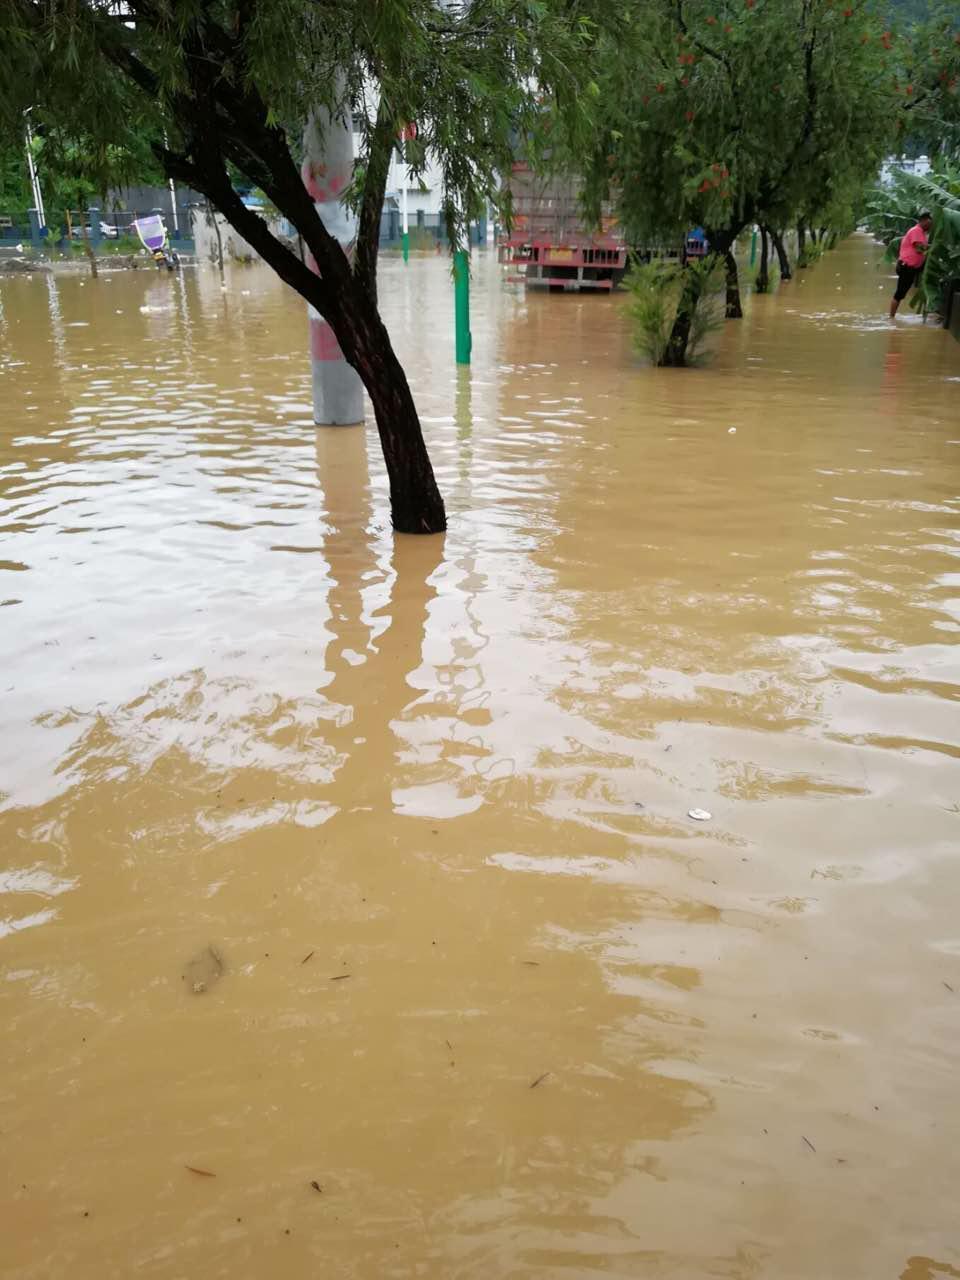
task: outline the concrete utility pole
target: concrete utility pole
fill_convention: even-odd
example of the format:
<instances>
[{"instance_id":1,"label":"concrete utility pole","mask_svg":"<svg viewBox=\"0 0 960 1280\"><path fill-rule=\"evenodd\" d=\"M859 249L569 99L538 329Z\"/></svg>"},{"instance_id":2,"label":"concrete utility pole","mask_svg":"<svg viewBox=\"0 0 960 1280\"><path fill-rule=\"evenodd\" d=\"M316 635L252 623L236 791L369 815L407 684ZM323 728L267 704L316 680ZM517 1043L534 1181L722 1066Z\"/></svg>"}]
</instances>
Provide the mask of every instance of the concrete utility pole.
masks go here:
<instances>
[{"instance_id":1,"label":"concrete utility pole","mask_svg":"<svg viewBox=\"0 0 960 1280\"><path fill-rule=\"evenodd\" d=\"M341 120L323 108L312 115L305 129L302 177L325 227L338 241L348 257L352 257L357 233L357 217L340 202L343 193L351 181L354 163L352 129L348 103L344 108L346 115ZM363 384L358 374L346 361L331 328L315 309L308 305L312 375L314 420L319 425L348 425L362 423L364 419ZM309 253L306 264L317 273L317 266ZM340 80L338 94L344 85Z\"/></svg>"}]
</instances>

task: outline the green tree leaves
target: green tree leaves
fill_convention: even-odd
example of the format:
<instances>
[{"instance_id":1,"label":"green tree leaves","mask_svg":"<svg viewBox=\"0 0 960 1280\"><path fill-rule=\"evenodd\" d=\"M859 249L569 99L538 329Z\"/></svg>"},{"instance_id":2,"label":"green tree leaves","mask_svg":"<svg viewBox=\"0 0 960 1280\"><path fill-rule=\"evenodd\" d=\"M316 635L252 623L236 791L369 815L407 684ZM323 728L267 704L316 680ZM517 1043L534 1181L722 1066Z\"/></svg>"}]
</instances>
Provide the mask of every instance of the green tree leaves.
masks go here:
<instances>
[{"instance_id":1,"label":"green tree leaves","mask_svg":"<svg viewBox=\"0 0 960 1280\"><path fill-rule=\"evenodd\" d=\"M635 0L629 30L598 59L604 69L596 144L586 159L594 207L609 194L616 195L628 234L644 244L677 239L692 225L706 225L723 248L743 226L759 218L781 226L804 209L813 218L874 174L893 137L897 105L883 83L882 24L863 5L848 10L827 0L674 0L670 3Z\"/></svg>"}]
</instances>

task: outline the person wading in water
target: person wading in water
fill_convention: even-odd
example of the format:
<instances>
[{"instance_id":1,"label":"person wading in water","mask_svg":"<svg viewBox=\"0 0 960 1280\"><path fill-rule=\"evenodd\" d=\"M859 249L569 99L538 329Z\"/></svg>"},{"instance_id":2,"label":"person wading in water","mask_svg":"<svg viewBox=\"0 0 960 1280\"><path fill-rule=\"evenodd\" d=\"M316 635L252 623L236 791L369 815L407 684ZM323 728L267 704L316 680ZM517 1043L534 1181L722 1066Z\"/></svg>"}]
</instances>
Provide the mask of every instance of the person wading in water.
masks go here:
<instances>
[{"instance_id":1,"label":"person wading in water","mask_svg":"<svg viewBox=\"0 0 960 1280\"><path fill-rule=\"evenodd\" d=\"M928 242L928 234L932 224L932 215L928 212L922 212L916 224L902 237L897 265L897 286L890 304L889 314L891 321L896 315L900 304L917 282L921 271L924 265Z\"/></svg>"}]
</instances>

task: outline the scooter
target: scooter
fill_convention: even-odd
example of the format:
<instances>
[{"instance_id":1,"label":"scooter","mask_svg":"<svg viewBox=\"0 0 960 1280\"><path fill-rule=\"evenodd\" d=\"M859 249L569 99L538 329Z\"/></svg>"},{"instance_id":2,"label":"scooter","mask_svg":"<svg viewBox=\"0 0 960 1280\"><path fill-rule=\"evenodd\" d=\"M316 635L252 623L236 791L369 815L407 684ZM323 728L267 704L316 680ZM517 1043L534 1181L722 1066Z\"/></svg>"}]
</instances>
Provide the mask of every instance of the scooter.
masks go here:
<instances>
[{"instance_id":1,"label":"scooter","mask_svg":"<svg viewBox=\"0 0 960 1280\"><path fill-rule=\"evenodd\" d=\"M156 214L136 219L133 224L144 247L150 252L158 269L166 268L169 273L175 271L179 265L179 258L175 250L170 246L162 216Z\"/></svg>"},{"instance_id":2,"label":"scooter","mask_svg":"<svg viewBox=\"0 0 960 1280\"><path fill-rule=\"evenodd\" d=\"M153 259L158 269L166 268L170 272L175 271L179 266L179 257L175 250L165 245L154 249L152 253Z\"/></svg>"}]
</instances>

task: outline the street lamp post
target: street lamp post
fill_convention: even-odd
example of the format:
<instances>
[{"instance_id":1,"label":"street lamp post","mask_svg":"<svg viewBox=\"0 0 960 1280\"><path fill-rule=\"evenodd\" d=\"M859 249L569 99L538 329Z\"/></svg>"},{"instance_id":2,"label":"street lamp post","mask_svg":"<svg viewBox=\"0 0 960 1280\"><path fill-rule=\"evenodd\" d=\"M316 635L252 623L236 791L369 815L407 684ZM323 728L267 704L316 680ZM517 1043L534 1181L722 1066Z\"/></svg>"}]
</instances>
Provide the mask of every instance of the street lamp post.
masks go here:
<instances>
[{"instance_id":1,"label":"street lamp post","mask_svg":"<svg viewBox=\"0 0 960 1280\"><path fill-rule=\"evenodd\" d=\"M45 212L43 202L41 189L32 153L33 136L29 117L33 108L29 107L24 111L26 155L32 193L39 220L41 235L46 228Z\"/></svg>"},{"instance_id":2,"label":"street lamp post","mask_svg":"<svg viewBox=\"0 0 960 1280\"><path fill-rule=\"evenodd\" d=\"M175 237L179 237L179 218L178 214L176 189L174 180L171 176L168 181L171 204L171 210L173 231ZM168 148L169 144L166 130L164 130L163 137L164 143L164 147Z\"/></svg>"}]
</instances>

